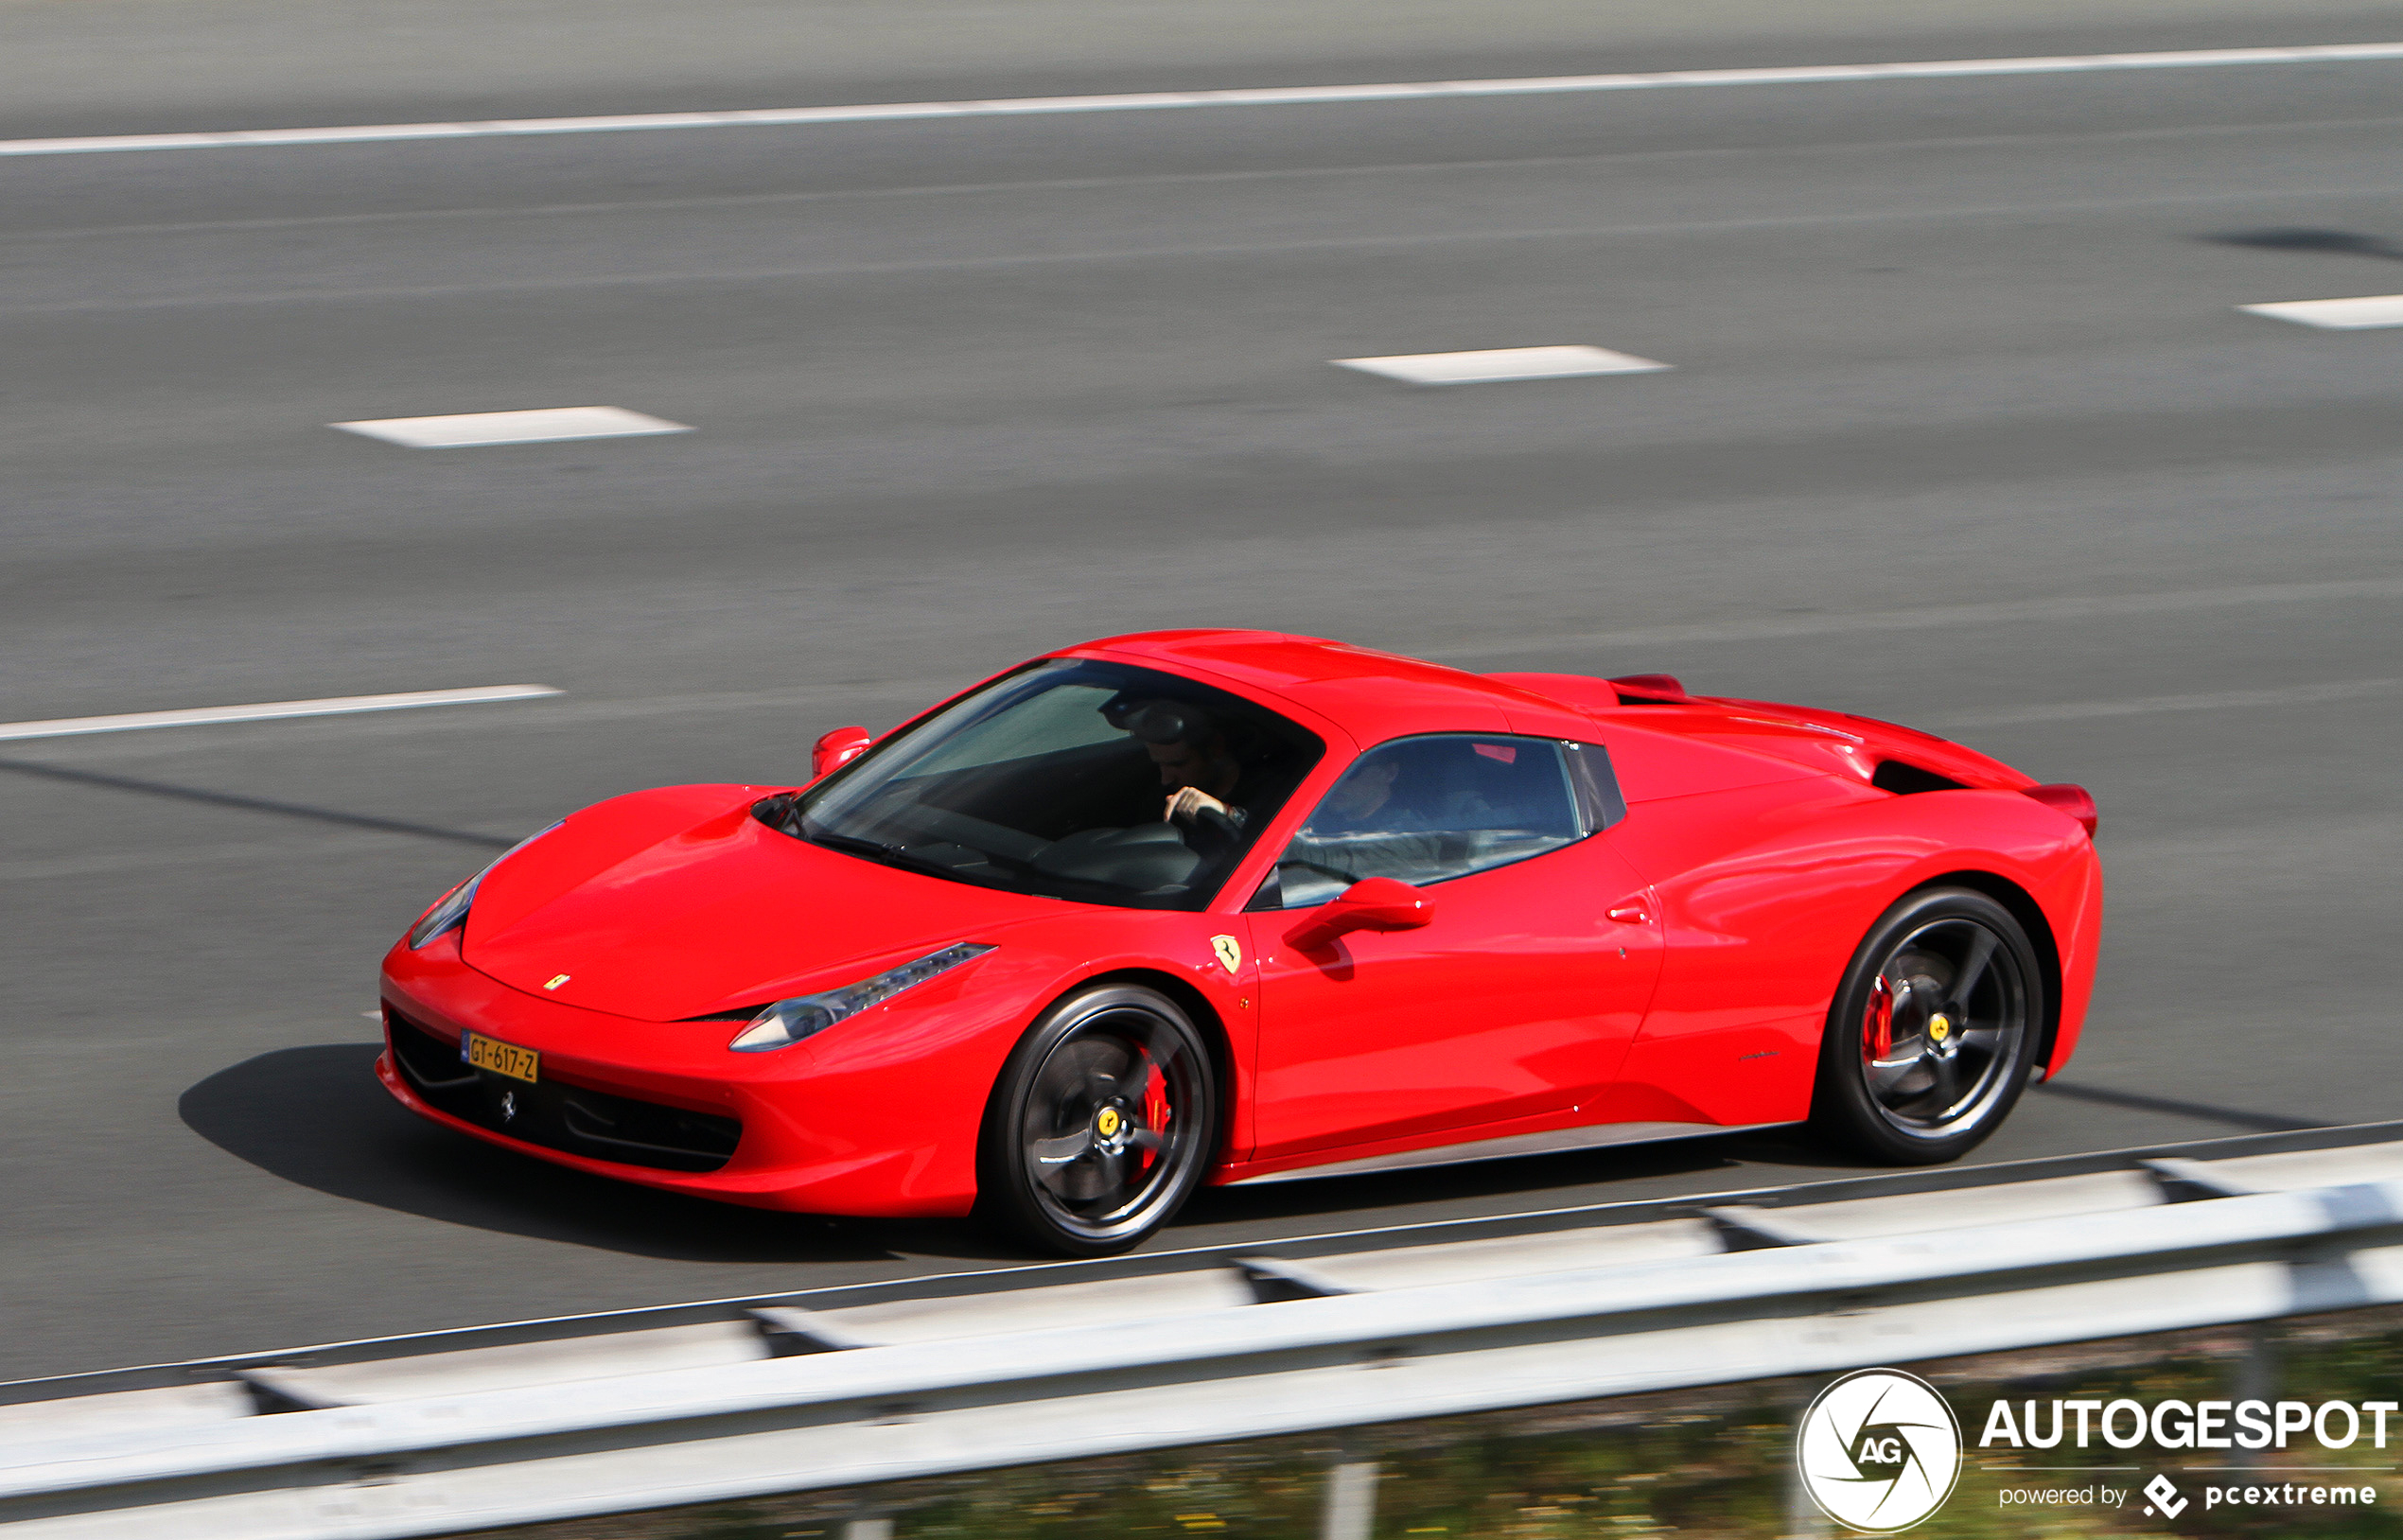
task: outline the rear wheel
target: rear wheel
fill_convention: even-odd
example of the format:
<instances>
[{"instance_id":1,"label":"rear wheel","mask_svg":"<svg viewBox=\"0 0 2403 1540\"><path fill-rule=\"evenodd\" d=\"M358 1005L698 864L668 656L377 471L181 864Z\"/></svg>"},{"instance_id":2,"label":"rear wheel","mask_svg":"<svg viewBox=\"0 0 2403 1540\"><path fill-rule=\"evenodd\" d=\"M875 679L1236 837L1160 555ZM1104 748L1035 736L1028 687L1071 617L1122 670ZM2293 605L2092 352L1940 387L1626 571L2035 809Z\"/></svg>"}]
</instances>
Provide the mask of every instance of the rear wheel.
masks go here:
<instances>
[{"instance_id":1,"label":"rear wheel","mask_svg":"<svg viewBox=\"0 0 2403 1540\"><path fill-rule=\"evenodd\" d=\"M1962 888L1931 888L1908 895L1872 926L1847 971L1823 1038L1812 1119L1821 1131L1888 1164L1932 1164L1956 1158L1989 1136L2015 1104L2029 1074L2044 1012L2042 974L2026 932L2009 911L1985 894Z\"/></svg>"},{"instance_id":2,"label":"rear wheel","mask_svg":"<svg viewBox=\"0 0 2403 1540\"><path fill-rule=\"evenodd\" d=\"M1101 985L1077 991L1050 1008L1014 1050L999 1079L985 1122L979 1160L979 1207L991 1220L1025 1242L1070 1257L1107 1255L1131 1248L1170 1218L1201 1181L1216 1146L1219 1110L1217 1072L1205 1042L1184 1011L1164 994L1134 985Z\"/></svg>"}]
</instances>

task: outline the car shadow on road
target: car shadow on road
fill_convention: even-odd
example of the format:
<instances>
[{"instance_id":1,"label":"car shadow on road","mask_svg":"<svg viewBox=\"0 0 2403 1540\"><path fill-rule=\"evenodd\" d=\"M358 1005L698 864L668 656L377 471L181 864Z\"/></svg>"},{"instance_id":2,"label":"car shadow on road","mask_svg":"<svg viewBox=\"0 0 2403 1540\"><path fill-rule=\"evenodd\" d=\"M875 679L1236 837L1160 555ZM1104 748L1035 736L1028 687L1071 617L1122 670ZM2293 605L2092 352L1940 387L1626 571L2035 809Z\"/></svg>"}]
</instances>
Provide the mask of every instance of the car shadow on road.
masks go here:
<instances>
[{"instance_id":1,"label":"car shadow on road","mask_svg":"<svg viewBox=\"0 0 2403 1540\"><path fill-rule=\"evenodd\" d=\"M2403 244L2384 236L2347 230L2279 227L2208 234L2199 237L2208 242L2266 250L2326 254L2403 261Z\"/></svg>"},{"instance_id":2,"label":"car shadow on road","mask_svg":"<svg viewBox=\"0 0 2403 1540\"><path fill-rule=\"evenodd\" d=\"M1011 1256L968 1222L882 1221L820 1217L745 1208L658 1191L555 1166L424 1122L390 1099L372 1071L381 1044L371 1041L294 1047L266 1053L217 1072L183 1093L178 1111L185 1126L222 1150L283 1180L345 1199L454 1224L668 1260L739 1264L881 1261L912 1252L969 1260Z\"/></svg>"}]
</instances>

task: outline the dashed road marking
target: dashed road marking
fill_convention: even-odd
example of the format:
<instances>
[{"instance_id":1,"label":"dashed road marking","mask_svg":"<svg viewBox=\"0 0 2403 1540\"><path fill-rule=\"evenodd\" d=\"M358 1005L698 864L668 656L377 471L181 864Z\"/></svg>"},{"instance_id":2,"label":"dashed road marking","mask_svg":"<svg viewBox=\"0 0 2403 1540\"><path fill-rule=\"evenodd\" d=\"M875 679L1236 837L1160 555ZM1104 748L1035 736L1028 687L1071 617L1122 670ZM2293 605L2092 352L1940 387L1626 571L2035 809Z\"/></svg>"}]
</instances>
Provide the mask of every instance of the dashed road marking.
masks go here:
<instances>
[{"instance_id":1,"label":"dashed road marking","mask_svg":"<svg viewBox=\"0 0 2403 1540\"><path fill-rule=\"evenodd\" d=\"M342 422L328 427L413 448L490 446L692 432L688 426L613 407L578 407Z\"/></svg>"},{"instance_id":2,"label":"dashed road marking","mask_svg":"<svg viewBox=\"0 0 2403 1540\"><path fill-rule=\"evenodd\" d=\"M1351 359L1329 360L1338 366L1417 385L1443 385L1657 372L1672 368L1668 364L1588 345L1559 345Z\"/></svg>"},{"instance_id":3,"label":"dashed road marking","mask_svg":"<svg viewBox=\"0 0 2403 1540\"><path fill-rule=\"evenodd\" d=\"M169 727L395 710L450 705L515 701L557 696L563 692L552 687L527 684L277 702L197 709L0 724L0 742Z\"/></svg>"},{"instance_id":4,"label":"dashed road marking","mask_svg":"<svg viewBox=\"0 0 2403 1540\"><path fill-rule=\"evenodd\" d=\"M2242 311L2323 329L2359 329L2403 326L2403 295L2366 297L2248 305L2236 307Z\"/></svg>"},{"instance_id":5,"label":"dashed road marking","mask_svg":"<svg viewBox=\"0 0 2403 1540\"><path fill-rule=\"evenodd\" d=\"M1998 59L1699 70L1627 74L851 105L771 109L12 140L0 141L0 156L272 147L718 128L1139 111L1206 107L1296 105L1616 92L1655 89L1824 83L2403 60L2403 42Z\"/></svg>"}]
</instances>

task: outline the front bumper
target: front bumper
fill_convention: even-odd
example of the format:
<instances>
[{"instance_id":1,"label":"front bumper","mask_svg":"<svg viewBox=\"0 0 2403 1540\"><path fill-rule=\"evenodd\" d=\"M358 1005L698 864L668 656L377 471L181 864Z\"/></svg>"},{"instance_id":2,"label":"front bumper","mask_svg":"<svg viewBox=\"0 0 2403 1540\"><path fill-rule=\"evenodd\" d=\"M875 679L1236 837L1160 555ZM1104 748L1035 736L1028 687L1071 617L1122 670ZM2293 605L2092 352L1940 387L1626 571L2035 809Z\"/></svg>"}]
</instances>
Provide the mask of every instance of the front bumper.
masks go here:
<instances>
[{"instance_id":1,"label":"front bumper","mask_svg":"<svg viewBox=\"0 0 2403 1540\"><path fill-rule=\"evenodd\" d=\"M739 1118L721 1112L702 1111L570 1083L553 1075L530 1083L468 1066L464 1060L457 1039L441 1035L387 1004L384 1013L390 1082L396 1079L417 1103L489 1133L599 1162L693 1174L713 1173L726 1166L740 1146L743 1126Z\"/></svg>"},{"instance_id":2,"label":"front bumper","mask_svg":"<svg viewBox=\"0 0 2403 1540\"><path fill-rule=\"evenodd\" d=\"M974 1147L991 1074L974 1075L975 1054L943 1055L930 1073L922 1050L956 1034L974 1013L955 985L913 1002L913 1026L928 1015L953 1030L911 1033L917 1053L861 1053L855 1041L828 1074L813 1042L769 1055L734 1055L726 1048L739 1023L640 1023L511 989L466 965L455 933L418 953L398 946L386 957L382 990L387 1043L376 1070L387 1092L418 1115L486 1142L596 1175L751 1206L875 1217L965 1215L974 1203ZM532 1085L462 1063L458 1042L468 1030L540 1053L539 1079Z\"/></svg>"}]
</instances>

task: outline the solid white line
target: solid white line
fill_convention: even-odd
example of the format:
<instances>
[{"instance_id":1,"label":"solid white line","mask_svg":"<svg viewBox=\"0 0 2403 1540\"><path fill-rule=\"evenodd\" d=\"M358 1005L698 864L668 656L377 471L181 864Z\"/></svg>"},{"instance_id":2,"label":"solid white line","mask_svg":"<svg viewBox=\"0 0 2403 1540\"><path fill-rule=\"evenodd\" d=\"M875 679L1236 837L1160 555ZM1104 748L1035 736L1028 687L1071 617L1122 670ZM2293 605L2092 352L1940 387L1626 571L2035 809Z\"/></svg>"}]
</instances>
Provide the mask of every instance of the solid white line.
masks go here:
<instances>
[{"instance_id":1,"label":"solid white line","mask_svg":"<svg viewBox=\"0 0 2403 1540\"><path fill-rule=\"evenodd\" d=\"M1681 146L1589 153L1292 166L851 187L541 204L462 206L0 230L0 242L50 242L492 219L537 219L679 211L780 207L829 202L898 201L1136 188L1552 169L1601 170L1622 165L1755 159L1772 151L1750 146L1739 148ZM2403 128L2403 116L2181 126L2177 128L1954 135L1780 147L1799 155L1996 149L2034 149L2061 145L2114 144ZM2325 197L2330 189L2292 184L2260 196ZM2336 188L2337 197L2360 191Z\"/></svg>"},{"instance_id":2,"label":"solid white line","mask_svg":"<svg viewBox=\"0 0 2403 1540\"><path fill-rule=\"evenodd\" d=\"M2259 304L2236 306L2243 311L2323 329L2359 329L2403 326L2403 294L2328 300Z\"/></svg>"},{"instance_id":3,"label":"solid white line","mask_svg":"<svg viewBox=\"0 0 2403 1540\"><path fill-rule=\"evenodd\" d=\"M692 432L688 426L613 407L527 410L334 423L327 427L413 448L506 445Z\"/></svg>"},{"instance_id":4,"label":"solid white line","mask_svg":"<svg viewBox=\"0 0 2403 1540\"><path fill-rule=\"evenodd\" d=\"M1557 378L1665 371L1672 365L1588 345L1557 345L1334 359L1329 361L1338 366L1421 386Z\"/></svg>"},{"instance_id":5,"label":"solid white line","mask_svg":"<svg viewBox=\"0 0 2403 1540\"><path fill-rule=\"evenodd\" d=\"M0 742L191 726L395 710L447 705L524 700L560 695L561 691L542 685L510 685L450 690L280 702L115 715L0 724Z\"/></svg>"},{"instance_id":6,"label":"solid white line","mask_svg":"<svg viewBox=\"0 0 2403 1540\"><path fill-rule=\"evenodd\" d=\"M792 126L896 120L1100 113L1202 107L1300 105L1772 84L1833 83L2403 59L2403 43L1686 71L1565 77L1158 93L316 128L0 141L0 157L200 149L223 149L763 126Z\"/></svg>"}]
</instances>

